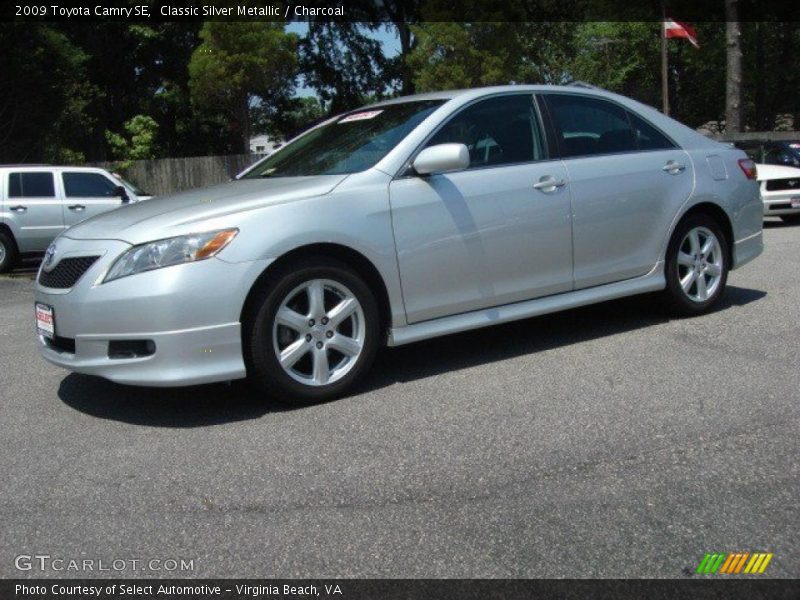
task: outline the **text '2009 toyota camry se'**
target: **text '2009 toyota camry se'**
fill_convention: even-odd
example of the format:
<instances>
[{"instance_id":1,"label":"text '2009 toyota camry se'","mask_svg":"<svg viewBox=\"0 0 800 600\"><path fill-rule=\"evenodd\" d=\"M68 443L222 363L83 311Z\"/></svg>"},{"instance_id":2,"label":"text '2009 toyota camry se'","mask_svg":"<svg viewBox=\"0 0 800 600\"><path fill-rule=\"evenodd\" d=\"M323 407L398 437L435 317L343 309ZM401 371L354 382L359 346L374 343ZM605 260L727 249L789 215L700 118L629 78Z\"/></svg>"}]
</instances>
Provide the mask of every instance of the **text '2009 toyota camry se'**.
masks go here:
<instances>
[{"instance_id":1,"label":"text '2009 toyota camry se'","mask_svg":"<svg viewBox=\"0 0 800 600\"><path fill-rule=\"evenodd\" d=\"M762 212L754 164L743 152L708 139L644 104L600 90L569 86L508 86L417 95L386 101L327 120L253 166L235 181L128 206L74 225L50 246L38 275L35 310L41 351L46 360L67 369L129 384L163 386L195 384L248 377L279 401L314 402L342 395L369 367L379 345L397 345L640 293L659 291L678 314L693 315L709 311L723 294L728 273L762 252Z\"/></svg>"}]
</instances>

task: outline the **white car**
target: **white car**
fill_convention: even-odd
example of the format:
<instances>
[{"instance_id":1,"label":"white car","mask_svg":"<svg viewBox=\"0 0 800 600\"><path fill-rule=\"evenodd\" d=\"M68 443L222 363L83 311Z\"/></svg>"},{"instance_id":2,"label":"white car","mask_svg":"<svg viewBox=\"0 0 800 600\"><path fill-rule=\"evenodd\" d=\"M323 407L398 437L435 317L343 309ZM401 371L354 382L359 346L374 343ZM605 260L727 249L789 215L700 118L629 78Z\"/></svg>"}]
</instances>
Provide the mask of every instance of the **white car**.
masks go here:
<instances>
[{"instance_id":1,"label":"white car","mask_svg":"<svg viewBox=\"0 0 800 600\"><path fill-rule=\"evenodd\" d=\"M763 206L764 216L779 216L784 222L792 224L800 224L800 168L780 165L764 164L757 164L757 174Z\"/></svg>"},{"instance_id":2,"label":"white car","mask_svg":"<svg viewBox=\"0 0 800 600\"><path fill-rule=\"evenodd\" d=\"M68 228L84 220L127 204L135 203L146 198L131 184L101 168L41 165L0 165L0 273L12 269L21 255L43 253L56 236Z\"/></svg>"}]
</instances>

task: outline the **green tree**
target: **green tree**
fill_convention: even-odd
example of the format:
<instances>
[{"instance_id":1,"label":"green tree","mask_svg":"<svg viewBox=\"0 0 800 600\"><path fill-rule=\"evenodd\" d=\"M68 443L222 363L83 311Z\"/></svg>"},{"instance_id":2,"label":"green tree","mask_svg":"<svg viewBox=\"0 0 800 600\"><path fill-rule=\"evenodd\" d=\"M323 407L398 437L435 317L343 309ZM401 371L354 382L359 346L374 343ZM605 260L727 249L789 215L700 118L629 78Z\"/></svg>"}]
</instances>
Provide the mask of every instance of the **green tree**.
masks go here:
<instances>
[{"instance_id":1,"label":"green tree","mask_svg":"<svg viewBox=\"0 0 800 600\"><path fill-rule=\"evenodd\" d=\"M660 22L588 22L578 25L576 32L576 55L570 67L572 77L633 98L661 109L661 65L660 60L661 26ZM697 49L683 39L668 40L668 75L671 111L671 116L696 127L709 121L720 121L724 114L725 64L724 23L699 23L696 27L701 49Z\"/></svg>"},{"instance_id":2,"label":"green tree","mask_svg":"<svg viewBox=\"0 0 800 600\"><path fill-rule=\"evenodd\" d=\"M158 130L158 123L151 117L144 115L136 115L124 124L124 129L127 134L126 136L106 130L105 134L114 158L123 161L119 167L125 169L133 160L145 160L155 158L156 154L156 137Z\"/></svg>"},{"instance_id":3,"label":"green tree","mask_svg":"<svg viewBox=\"0 0 800 600\"><path fill-rule=\"evenodd\" d=\"M40 23L1 23L0 28L0 54L3 58L3 88L7 92L0 97L0 162L36 162L40 161L79 162L84 159L79 146L93 123L86 113L87 106L98 94L98 89L86 80L85 66L87 55L63 34L52 26Z\"/></svg>"},{"instance_id":4,"label":"green tree","mask_svg":"<svg viewBox=\"0 0 800 600\"><path fill-rule=\"evenodd\" d=\"M382 52L380 43L367 35L371 25L361 22L310 21L307 34L300 43L301 69L306 86L312 88L326 105L331 113L337 113L360 106L367 95L383 95L388 86L386 74L387 62Z\"/></svg>"},{"instance_id":5,"label":"green tree","mask_svg":"<svg viewBox=\"0 0 800 600\"><path fill-rule=\"evenodd\" d=\"M266 107L277 105L294 91L297 68L296 49L298 36L286 32L282 24L266 22L210 22L205 23L200 32L202 42L192 55L189 65L189 87L193 105L202 111L215 116L228 118L238 133L240 143L238 150L243 152L247 150L251 131L251 116L254 106L259 105Z\"/></svg>"},{"instance_id":6,"label":"green tree","mask_svg":"<svg viewBox=\"0 0 800 600\"><path fill-rule=\"evenodd\" d=\"M560 83L566 78L566 68L571 51L571 33L573 25L566 23L526 22L484 22L468 23L446 22L426 22L412 27L417 43L406 59L414 75L414 81L417 91L424 91L516 83Z\"/></svg>"}]
</instances>

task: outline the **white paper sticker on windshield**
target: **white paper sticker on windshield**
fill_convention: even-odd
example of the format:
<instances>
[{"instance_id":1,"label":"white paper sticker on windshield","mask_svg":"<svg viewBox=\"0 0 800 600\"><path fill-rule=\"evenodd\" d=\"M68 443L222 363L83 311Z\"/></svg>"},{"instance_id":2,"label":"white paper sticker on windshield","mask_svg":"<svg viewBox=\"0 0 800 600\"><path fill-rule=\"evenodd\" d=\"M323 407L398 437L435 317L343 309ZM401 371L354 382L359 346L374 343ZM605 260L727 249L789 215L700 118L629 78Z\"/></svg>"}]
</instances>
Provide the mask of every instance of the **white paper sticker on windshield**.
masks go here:
<instances>
[{"instance_id":1,"label":"white paper sticker on windshield","mask_svg":"<svg viewBox=\"0 0 800 600\"><path fill-rule=\"evenodd\" d=\"M351 114L338 121L338 124L371 119L383 112L383 110L372 110L374 111L369 111Z\"/></svg>"}]
</instances>

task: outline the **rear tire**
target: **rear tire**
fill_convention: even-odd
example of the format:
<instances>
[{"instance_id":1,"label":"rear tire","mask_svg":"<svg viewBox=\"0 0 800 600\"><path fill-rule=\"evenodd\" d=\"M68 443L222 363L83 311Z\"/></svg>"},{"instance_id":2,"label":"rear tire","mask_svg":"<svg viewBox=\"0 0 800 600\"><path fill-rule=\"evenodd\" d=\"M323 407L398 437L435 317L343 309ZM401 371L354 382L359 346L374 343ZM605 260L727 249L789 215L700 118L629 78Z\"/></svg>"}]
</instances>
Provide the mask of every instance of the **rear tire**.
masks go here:
<instances>
[{"instance_id":1,"label":"rear tire","mask_svg":"<svg viewBox=\"0 0 800 600\"><path fill-rule=\"evenodd\" d=\"M16 245L12 237L0 230L0 273L4 273L10 271L16 264L18 256Z\"/></svg>"},{"instance_id":2,"label":"rear tire","mask_svg":"<svg viewBox=\"0 0 800 600\"><path fill-rule=\"evenodd\" d=\"M668 308L672 313L681 316L694 316L709 312L718 302L724 293L731 262L728 244L724 233L718 223L709 215L698 213L685 218L677 227L669 243L665 267L667 286L663 293L663 297Z\"/></svg>"},{"instance_id":3,"label":"rear tire","mask_svg":"<svg viewBox=\"0 0 800 600\"><path fill-rule=\"evenodd\" d=\"M309 257L285 265L269 275L248 305L243 321L242 338L249 380L258 388L280 402L290 404L311 404L334 399L346 393L370 368L379 344L379 313L374 295L355 270L340 261L324 257Z\"/></svg>"},{"instance_id":4,"label":"rear tire","mask_svg":"<svg viewBox=\"0 0 800 600\"><path fill-rule=\"evenodd\" d=\"M789 225L800 225L800 214L793 214L791 215L786 215L780 216L783 222Z\"/></svg>"}]
</instances>

